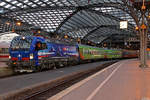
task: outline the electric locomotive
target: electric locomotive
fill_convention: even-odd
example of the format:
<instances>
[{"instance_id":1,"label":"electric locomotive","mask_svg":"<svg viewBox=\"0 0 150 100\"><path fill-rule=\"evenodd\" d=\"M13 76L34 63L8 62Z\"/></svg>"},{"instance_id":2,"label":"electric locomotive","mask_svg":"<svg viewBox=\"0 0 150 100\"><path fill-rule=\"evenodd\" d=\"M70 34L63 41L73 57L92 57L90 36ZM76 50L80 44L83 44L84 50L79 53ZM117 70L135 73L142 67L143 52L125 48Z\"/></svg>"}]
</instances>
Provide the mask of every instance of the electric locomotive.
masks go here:
<instances>
[{"instance_id":1,"label":"electric locomotive","mask_svg":"<svg viewBox=\"0 0 150 100\"><path fill-rule=\"evenodd\" d=\"M10 55L9 58L10 58L9 65L13 67L15 70L16 71L26 71L41 70L44 68L52 68L55 66L64 66L73 61L76 62L78 62L79 57L77 47L77 45L73 44L68 44L56 42L45 39L41 37L29 36L24 37L22 36L16 36L12 41L9 50Z\"/></svg>"}]
</instances>

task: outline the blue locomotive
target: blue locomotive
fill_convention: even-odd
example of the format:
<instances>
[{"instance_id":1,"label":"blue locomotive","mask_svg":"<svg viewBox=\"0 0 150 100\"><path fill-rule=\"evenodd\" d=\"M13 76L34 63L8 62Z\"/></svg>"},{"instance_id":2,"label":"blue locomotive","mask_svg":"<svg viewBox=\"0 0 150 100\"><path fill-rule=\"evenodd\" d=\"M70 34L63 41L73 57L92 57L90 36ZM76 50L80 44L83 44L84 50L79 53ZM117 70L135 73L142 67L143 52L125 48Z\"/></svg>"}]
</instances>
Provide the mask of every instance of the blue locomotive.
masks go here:
<instances>
[{"instance_id":1,"label":"blue locomotive","mask_svg":"<svg viewBox=\"0 0 150 100\"><path fill-rule=\"evenodd\" d=\"M9 55L10 53L9 60L9 65L12 66L15 71L40 71L43 69L52 69L55 67L63 67L72 64L76 64L85 61L89 60L102 59L118 58L129 57L132 55L132 57L137 57L137 53L136 51L132 51L132 52L128 50L128 51L113 49L107 49L89 46L85 45L68 43L64 43L61 41L53 41L50 39L44 39L43 37L29 36L16 36L12 41L9 50ZM128 53L123 53L126 52Z\"/></svg>"},{"instance_id":2,"label":"blue locomotive","mask_svg":"<svg viewBox=\"0 0 150 100\"><path fill-rule=\"evenodd\" d=\"M56 42L45 39L41 37L29 36L24 37L20 36L16 36L12 41L9 49L10 57L9 65L10 65L16 70L40 70L44 68L52 68L55 66L62 66L66 65L70 62L72 61L74 62L78 62L79 58L79 54L77 49L77 45L75 44L69 44Z\"/></svg>"}]
</instances>

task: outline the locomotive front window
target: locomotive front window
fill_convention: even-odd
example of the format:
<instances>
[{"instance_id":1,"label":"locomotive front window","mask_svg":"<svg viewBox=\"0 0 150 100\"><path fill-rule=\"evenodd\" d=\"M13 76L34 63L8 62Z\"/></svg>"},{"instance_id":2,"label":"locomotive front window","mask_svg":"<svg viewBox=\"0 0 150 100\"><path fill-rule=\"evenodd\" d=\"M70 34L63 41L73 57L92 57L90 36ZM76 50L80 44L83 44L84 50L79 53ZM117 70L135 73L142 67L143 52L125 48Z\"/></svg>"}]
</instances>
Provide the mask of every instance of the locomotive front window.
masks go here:
<instances>
[{"instance_id":1,"label":"locomotive front window","mask_svg":"<svg viewBox=\"0 0 150 100\"><path fill-rule=\"evenodd\" d=\"M21 49L26 50L30 49L31 44L32 42L32 38L27 38L17 37L15 38L14 38L11 44L11 48L12 50L16 50Z\"/></svg>"}]
</instances>

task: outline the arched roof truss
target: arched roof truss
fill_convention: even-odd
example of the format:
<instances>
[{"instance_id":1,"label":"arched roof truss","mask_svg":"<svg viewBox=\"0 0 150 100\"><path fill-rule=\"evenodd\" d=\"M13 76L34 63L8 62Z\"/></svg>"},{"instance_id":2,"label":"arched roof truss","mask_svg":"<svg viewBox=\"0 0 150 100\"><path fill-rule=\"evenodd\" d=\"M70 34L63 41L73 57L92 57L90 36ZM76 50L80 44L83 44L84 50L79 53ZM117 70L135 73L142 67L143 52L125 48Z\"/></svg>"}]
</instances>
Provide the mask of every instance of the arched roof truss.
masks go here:
<instances>
[{"instance_id":1,"label":"arched roof truss","mask_svg":"<svg viewBox=\"0 0 150 100\"><path fill-rule=\"evenodd\" d=\"M102 41L113 34L134 34L134 28L136 24L135 21L131 15L131 13L126 6L124 0L22 0L1 0L0 3L0 9L1 17L4 17L10 19L22 21L23 23L27 23L26 26L31 27L36 27L47 32L49 34L67 35L73 38L78 38L86 40L90 40L96 43ZM119 22L123 20L127 20L128 22L128 29L124 30L119 29Z\"/></svg>"}]
</instances>

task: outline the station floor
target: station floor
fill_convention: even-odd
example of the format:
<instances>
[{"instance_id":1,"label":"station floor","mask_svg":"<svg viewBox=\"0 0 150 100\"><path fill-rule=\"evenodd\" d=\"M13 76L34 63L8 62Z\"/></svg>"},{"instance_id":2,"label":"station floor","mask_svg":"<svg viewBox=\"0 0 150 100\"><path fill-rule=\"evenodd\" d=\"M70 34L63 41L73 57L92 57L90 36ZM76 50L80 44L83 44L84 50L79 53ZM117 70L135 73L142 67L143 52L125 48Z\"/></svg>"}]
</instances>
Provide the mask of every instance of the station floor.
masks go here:
<instances>
[{"instance_id":1,"label":"station floor","mask_svg":"<svg viewBox=\"0 0 150 100\"><path fill-rule=\"evenodd\" d=\"M1 62L0 60L0 68L4 67L8 67L7 66L5 62Z\"/></svg>"},{"instance_id":2,"label":"station floor","mask_svg":"<svg viewBox=\"0 0 150 100\"><path fill-rule=\"evenodd\" d=\"M7 62L1 62L0 60L0 77L8 76L13 74L13 72L11 68L5 63Z\"/></svg>"},{"instance_id":3,"label":"station floor","mask_svg":"<svg viewBox=\"0 0 150 100\"><path fill-rule=\"evenodd\" d=\"M150 100L150 59L148 62L148 68L140 68L139 65L139 61L136 59L132 60L129 60L121 61L112 65L97 73L72 86L50 98L47 100Z\"/></svg>"}]
</instances>

